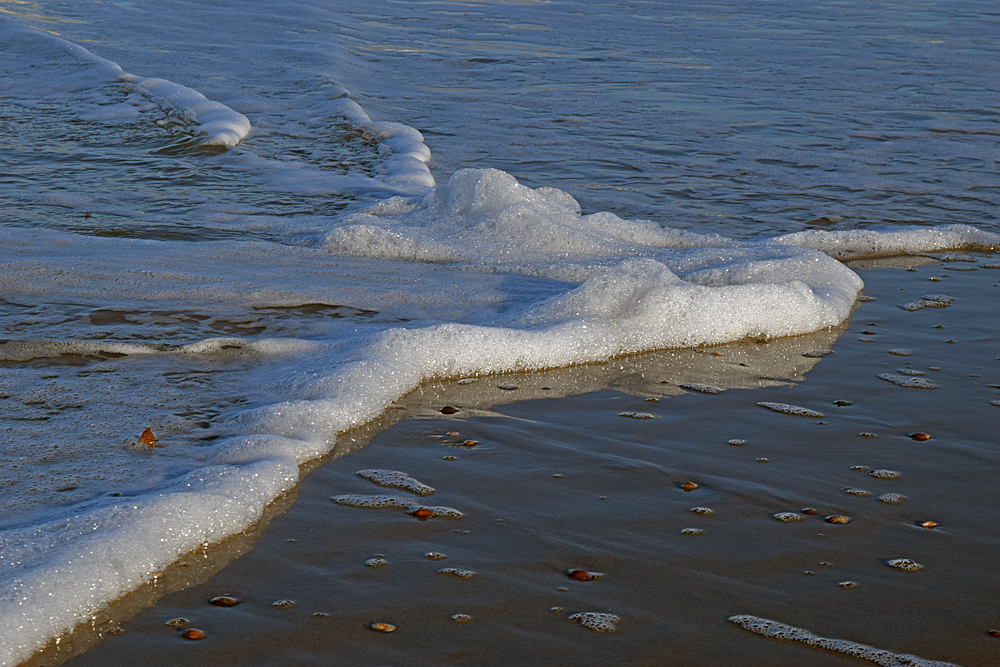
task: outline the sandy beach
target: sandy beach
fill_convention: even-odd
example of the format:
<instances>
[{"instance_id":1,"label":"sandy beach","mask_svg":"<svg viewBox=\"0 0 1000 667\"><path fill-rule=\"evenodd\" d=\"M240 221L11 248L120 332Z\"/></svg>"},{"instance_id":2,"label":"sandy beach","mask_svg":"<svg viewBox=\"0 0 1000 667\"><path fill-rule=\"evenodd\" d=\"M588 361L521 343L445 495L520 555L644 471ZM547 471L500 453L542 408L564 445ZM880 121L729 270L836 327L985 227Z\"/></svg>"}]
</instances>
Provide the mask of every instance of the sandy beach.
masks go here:
<instances>
[{"instance_id":1,"label":"sandy beach","mask_svg":"<svg viewBox=\"0 0 1000 667\"><path fill-rule=\"evenodd\" d=\"M974 667L1000 662L1000 614L996 519L1000 382L1000 272L997 257L954 255L854 262L867 286L851 320L841 328L800 337L646 354L597 365L428 385L408 396L382 420L344 436L331 456L313 466L296 493L274 504L266 520L247 534L189 556L78 634L26 664L54 666L104 636L103 642L67 663L78 667L125 664L302 665L829 665L868 664L855 656L753 634L726 619L745 613L898 654ZM436 490L427 497L377 485L357 472L372 469L398 470ZM402 508L373 509L332 502L349 494L386 494L411 501ZM604 632L592 631L573 619L584 611L615 615ZM419 519L405 507L453 507L463 517ZM785 404L821 413L809 416L774 412L759 403ZM216 595L234 596L240 604L225 609L208 603ZM566 576L573 568L595 573L589 582ZM377 622L393 624L395 633L372 631ZM199 641L185 640L184 629L203 631ZM847 516L849 524L829 523L830 516ZM901 570L910 559L922 569Z\"/></svg>"}]
</instances>

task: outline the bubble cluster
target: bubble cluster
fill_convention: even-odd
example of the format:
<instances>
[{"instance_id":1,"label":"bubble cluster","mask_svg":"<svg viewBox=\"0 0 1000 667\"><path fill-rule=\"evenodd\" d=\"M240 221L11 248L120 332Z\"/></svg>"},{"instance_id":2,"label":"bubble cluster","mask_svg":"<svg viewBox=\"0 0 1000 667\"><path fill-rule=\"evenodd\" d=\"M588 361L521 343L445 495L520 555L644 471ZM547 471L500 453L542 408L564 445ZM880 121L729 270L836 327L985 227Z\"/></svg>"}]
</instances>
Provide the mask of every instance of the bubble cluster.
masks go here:
<instances>
[{"instance_id":1,"label":"bubble cluster","mask_svg":"<svg viewBox=\"0 0 1000 667\"><path fill-rule=\"evenodd\" d=\"M616 625L620 622L620 618L616 615L608 613L596 612L581 612L569 616L569 620L579 623L582 626L598 633L612 633L617 631Z\"/></svg>"},{"instance_id":2,"label":"bubble cluster","mask_svg":"<svg viewBox=\"0 0 1000 667\"><path fill-rule=\"evenodd\" d=\"M423 506L411 499L388 495L372 494L345 494L331 497L332 502L342 505L362 508L383 509L390 508L404 510L421 518L439 517L453 519L458 519L464 516L461 512L452 508L438 506L434 507Z\"/></svg>"},{"instance_id":3,"label":"bubble cluster","mask_svg":"<svg viewBox=\"0 0 1000 667\"><path fill-rule=\"evenodd\" d=\"M898 654L848 640L830 639L817 636L807 630L782 623L750 615L736 615L726 619L751 632L770 638L801 643L810 646L848 655L866 660L882 667L959 667L951 663L923 659L912 655Z\"/></svg>"},{"instance_id":4,"label":"bubble cluster","mask_svg":"<svg viewBox=\"0 0 1000 667\"><path fill-rule=\"evenodd\" d=\"M689 511L693 513L705 516L712 516L713 512L710 508L698 506L699 507L692 507Z\"/></svg>"},{"instance_id":5,"label":"bubble cluster","mask_svg":"<svg viewBox=\"0 0 1000 667\"><path fill-rule=\"evenodd\" d=\"M784 414L813 418L824 418L823 414L813 410L798 406L795 406L783 403L767 402L758 402L758 406L777 412Z\"/></svg>"},{"instance_id":6,"label":"bubble cluster","mask_svg":"<svg viewBox=\"0 0 1000 667\"><path fill-rule=\"evenodd\" d=\"M476 574L474 571L466 569L453 567L439 569L438 573L454 576L463 579L472 579Z\"/></svg>"},{"instance_id":7,"label":"bubble cluster","mask_svg":"<svg viewBox=\"0 0 1000 667\"><path fill-rule=\"evenodd\" d=\"M920 377L910 377L887 373L883 373L878 376L879 378L902 387L913 388L937 388L937 386L928 380Z\"/></svg>"},{"instance_id":8,"label":"bubble cluster","mask_svg":"<svg viewBox=\"0 0 1000 667\"><path fill-rule=\"evenodd\" d=\"M926 308L944 308L950 306L955 299L949 296L940 294L930 294L917 301L911 302L901 305L901 309L913 312Z\"/></svg>"},{"instance_id":9,"label":"bubble cluster","mask_svg":"<svg viewBox=\"0 0 1000 667\"><path fill-rule=\"evenodd\" d=\"M728 442L729 445L736 446L741 446L746 444L746 441L743 439L730 439Z\"/></svg>"},{"instance_id":10,"label":"bubble cluster","mask_svg":"<svg viewBox=\"0 0 1000 667\"><path fill-rule=\"evenodd\" d=\"M772 515L775 520L786 523L791 522L801 521L806 518L804 515L792 512L780 512Z\"/></svg>"},{"instance_id":11,"label":"bubble cluster","mask_svg":"<svg viewBox=\"0 0 1000 667\"><path fill-rule=\"evenodd\" d=\"M923 569L922 565L908 558L899 558L886 561L886 564L891 567L898 570L908 572L915 572Z\"/></svg>"},{"instance_id":12,"label":"bubble cluster","mask_svg":"<svg viewBox=\"0 0 1000 667\"><path fill-rule=\"evenodd\" d=\"M877 500L883 503L890 504L897 504L906 498L902 494L896 493L886 493L877 497Z\"/></svg>"},{"instance_id":13,"label":"bubble cluster","mask_svg":"<svg viewBox=\"0 0 1000 667\"><path fill-rule=\"evenodd\" d=\"M373 568L381 567L388 564L388 560L381 556L376 556L365 561L366 567Z\"/></svg>"},{"instance_id":14,"label":"bubble cluster","mask_svg":"<svg viewBox=\"0 0 1000 667\"><path fill-rule=\"evenodd\" d=\"M900 477L900 473L896 471L883 469L876 470L868 471L868 475L874 478L881 479L897 479Z\"/></svg>"},{"instance_id":15,"label":"bubble cluster","mask_svg":"<svg viewBox=\"0 0 1000 667\"><path fill-rule=\"evenodd\" d=\"M900 348L894 348L889 350L889 353L894 355L901 356L912 356L912 352L910 349Z\"/></svg>"},{"instance_id":16,"label":"bubble cluster","mask_svg":"<svg viewBox=\"0 0 1000 667\"><path fill-rule=\"evenodd\" d=\"M365 469L356 473L361 477L369 480L380 486L396 488L402 490L408 491L417 495L423 496L432 495L435 491L433 488L414 479L405 473L398 471L379 469Z\"/></svg>"},{"instance_id":17,"label":"bubble cluster","mask_svg":"<svg viewBox=\"0 0 1000 667\"><path fill-rule=\"evenodd\" d=\"M714 386L704 384L692 383L684 383L679 385L681 388L700 393L707 394L718 394L723 390Z\"/></svg>"},{"instance_id":18,"label":"bubble cluster","mask_svg":"<svg viewBox=\"0 0 1000 667\"><path fill-rule=\"evenodd\" d=\"M910 369L897 369L897 372L904 375L917 377L918 376L925 376L926 374L925 372L914 369Z\"/></svg>"},{"instance_id":19,"label":"bubble cluster","mask_svg":"<svg viewBox=\"0 0 1000 667\"><path fill-rule=\"evenodd\" d=\"M624 417L635 419L651 419L655 418L655 415L648 413L642 412L628 411L619 413L619 416Z\"/></svg>"},{"instance_id":20,"label":"bubble cluster","mask_svg":"<svg viewBox=\"0 0 1000 667\"><path fill-rule=\"evenodd\" d=\"M167 626L178 628L182 628L190 625L190 620L183 618L176 618L168 620L163 624Z\"/></svg>"},{"instance_id":21,"label":"bubble cluster","mask_svg":"<svg viewBox=\"0 0 1000 667\"><path fill-rule=\"evenodd\" d=\"M871 496L871 492L861 489L850 487L842 489L843 492L849 495L860 497L866 497Z\"/></svg>"},{"instance_id":22,"label":"bubble cluster","mask_svg":"<svg viewBox=\"0 0 1000 667\"><path fill-rule=\"evenodd\" d=\"M690 536L694 536L701 535L705 532L701 529L697 528L684 528L679 531L681 535Z\"/></svg>"}]
</instances>

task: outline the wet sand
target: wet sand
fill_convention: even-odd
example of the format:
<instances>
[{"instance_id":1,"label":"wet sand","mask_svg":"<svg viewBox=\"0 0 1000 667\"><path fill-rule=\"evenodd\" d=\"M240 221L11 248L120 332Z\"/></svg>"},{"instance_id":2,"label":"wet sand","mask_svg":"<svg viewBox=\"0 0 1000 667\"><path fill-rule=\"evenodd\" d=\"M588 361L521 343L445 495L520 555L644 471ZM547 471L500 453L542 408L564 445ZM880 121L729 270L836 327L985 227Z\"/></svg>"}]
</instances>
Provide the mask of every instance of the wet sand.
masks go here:
<instances>
[{"instance_id":1,"label":"wet sand","mask_svg":"<svg viewBox=\"0 0 1000 667\"><path fill-rule=\"evenodd\" d=\"M755 635L726 620L747 613L885 650L972 667L1000 664L1000 604L998 496L1000 401L1000 386L1000 269L964 270L999 263L1000 258L976 256L977 263L915 258L857 264L869 298L842 329L796 338L642 355L595 366L426 386L405 399L383 422L344 436L335 453L272 511L278 517L226 546L191 555L142 594L157 605L120 624L120 631L68 663L76 667L125 664L302 665L816 665L868 664L855 657ZM332 495L385 494L461 511L464 517L419 519L400 509L371 509L335 504ZM437 490L429 497L378 486L356 473L371 468L401 471ZM595 633L569 619L578 612L610 613L620 618L613 633ZM955 297L951 306L908 311L899 307L933 293ZM758 402L784 403L820 412L821 418L783 414L759 407ZM135 611L113 612L98 622L94 640ZM902 387L878 376L928 380L937 388ZM912 559L924 569L906 573L887 564L898 557ZM175 618L206 634L200 641L184 640ZM208 600L223 593L241 600L234 608L215 607ZM565 575L573 567L604 574L582 582ZM63 650L37 657L31 664L57 665ZM472 570L471 579L438 572L444 567ZM384 634L368 628L374 622L392 623L398 630ZM803 519L786 523L773 518L780 512L797 512ZM714 394L679 386L691 383L722 389ZM895 505L877 499L887 492L905 496ZM851 517L847 525L824 522L831 514ZM802 355L815 349L834 350L828 357ZM899 472L898 478L868 474L879 469ZM921 442L908 436L919 430L932 436ZM62 645L88 642L82 633Z\"/></svg>"}]
</instances>

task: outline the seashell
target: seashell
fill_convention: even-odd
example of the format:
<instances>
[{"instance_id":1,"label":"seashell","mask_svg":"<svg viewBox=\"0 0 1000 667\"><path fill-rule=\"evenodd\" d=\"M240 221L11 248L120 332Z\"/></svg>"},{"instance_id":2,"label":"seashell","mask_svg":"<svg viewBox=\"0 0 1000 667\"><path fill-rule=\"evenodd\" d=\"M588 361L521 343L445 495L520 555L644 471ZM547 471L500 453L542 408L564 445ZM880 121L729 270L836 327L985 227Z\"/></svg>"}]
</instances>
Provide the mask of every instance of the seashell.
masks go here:
<instances>
[{"instance_id":1,"label":"seashell","mask_svg":"<svg viewBox=\"0 0 1000 667\"><path fill-rule=\"evenodd\" d=\"M846 524L850 522L850 518L844 515L832 515L825 518L826 522L834 524Z\"/></svg>"}]
</instances>

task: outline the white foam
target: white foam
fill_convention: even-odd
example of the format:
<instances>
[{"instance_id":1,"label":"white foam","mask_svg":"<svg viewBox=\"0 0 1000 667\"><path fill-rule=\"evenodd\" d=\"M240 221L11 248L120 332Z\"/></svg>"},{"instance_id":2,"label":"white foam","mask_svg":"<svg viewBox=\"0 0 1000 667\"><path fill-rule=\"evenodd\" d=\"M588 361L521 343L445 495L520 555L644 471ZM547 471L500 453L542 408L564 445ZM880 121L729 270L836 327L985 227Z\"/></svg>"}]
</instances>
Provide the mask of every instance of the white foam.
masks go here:
<instances>
[{"instance_id":1,"label":"white foam","mask_svg":"<svg viewBox=\"0 0 1000 667\"><path fill-rule=\"evenodd\" d=\"M983 231L967 225L953 224L931 227L873 230L869 229L841 231L810 230L779 236L774 240L780 243L819 250L842 260L872 257L879 257L930 252L952 249L1000 250L1000 235Z\"/></svg>"},{"instance_id":2,"label":"white foam","mask_svg":"<svg viewBox=\"0 0 1000 667\"><path fill-rule=\"evenodd\" d=\"M958 667L951 663L928 660L905 654L897 654L853 641L836 639L830 639L817 636L807 630L775 621L750 615L737 615L728 618L728 620L753 633L776 639L801 643L805 645L840 653L867 661L883 667Z\"/></svg>"}]
</instances>

